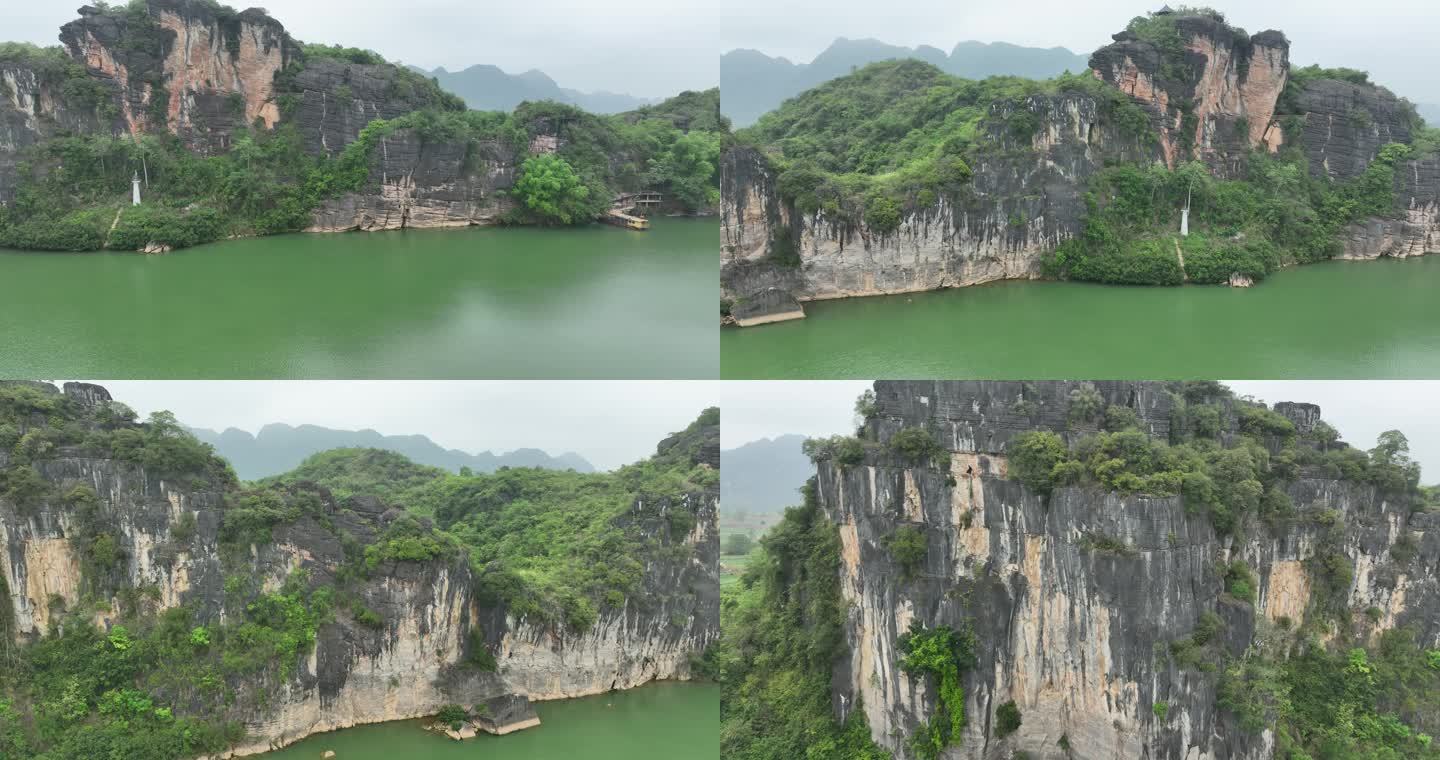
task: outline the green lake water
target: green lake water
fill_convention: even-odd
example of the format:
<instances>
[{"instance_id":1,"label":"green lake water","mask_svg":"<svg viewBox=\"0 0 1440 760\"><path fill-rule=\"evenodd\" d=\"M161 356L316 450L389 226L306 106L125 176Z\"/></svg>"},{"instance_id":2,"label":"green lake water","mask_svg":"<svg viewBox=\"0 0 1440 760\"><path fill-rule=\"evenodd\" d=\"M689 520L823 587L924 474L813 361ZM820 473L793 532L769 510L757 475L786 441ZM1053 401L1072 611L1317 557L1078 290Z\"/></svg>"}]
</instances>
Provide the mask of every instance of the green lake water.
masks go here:
<instances>
[{"instance_id":1,"label":"green lake water","mask_svg":"<svg viewBox=\"0 0 1440 760\"><path fill-rule=\"evenodd\" d=\"M714 684L658 683L631 690L578 699L537 703L542 725L500 737L485 735L461 743L423 730L416 720L369 725L313 736L284 749L260 755L267 760L317 760L327 749L336 752L336 760L442 760L468 758L488 760L716 760L719 756L719 686Z\"/></svg>"},{"instance_id":2,"label":"green lake water","mask_svg":"<svg viewBox=\"0 0 1440 760\"><path fill-rule=\"evenodd\" d=\"M122 253L63 254L0 251L0 377L352 379L357 378L479 379L496 378L714 378L718 373L716 220L657 219L648 233L597 225L573 229L487 228L369 233L291 235L224 242L159 256Z\"/></svg>"},{"instance_id":3,"label":"green lake water","mask_svg":"<svg viewBox=\"0 0 1440 760\"><path fill-rule=\"evenodd\" d=\"M722 375L727 378L913 378L1043 379L1060 378L1399 379L1440 378L1440 259L1439 255L1414 259L1323 263L1282 270L1249 290L1210 286L1130 287L1061 282L1016 281L926 293L806 303L807 319L741 329L726 328L721 336Z\"/></svg>"}]
</instances>

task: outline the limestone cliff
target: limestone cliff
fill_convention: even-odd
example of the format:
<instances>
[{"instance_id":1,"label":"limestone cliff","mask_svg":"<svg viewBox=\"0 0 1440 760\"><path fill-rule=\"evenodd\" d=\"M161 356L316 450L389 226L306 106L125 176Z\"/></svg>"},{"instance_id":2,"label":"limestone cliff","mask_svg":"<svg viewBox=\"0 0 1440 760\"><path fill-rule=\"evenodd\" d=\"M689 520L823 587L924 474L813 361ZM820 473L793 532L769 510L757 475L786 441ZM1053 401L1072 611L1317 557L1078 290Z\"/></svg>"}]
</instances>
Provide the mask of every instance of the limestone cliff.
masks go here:
<instances>
[{"instance_id":1,"label":"limestone cliff","mask_svg":"<svg viewBox=\"0 0 1440 760\"><path fill-rule=\"evenodd\" d=\"M1214 18L1196 15L1180 17L1175 22L1182 63L1169 52L1129 31L1114 35L1115 42L1097 51L1089 60L1093 74L1136 100L1150 113L1166 164L1171 166L1191 155L1207 160L1221 175L1238 172L1245 150L1277 147L1282 139L1280 125L1274 121L1276 106L1287 80L1289 43L1282 33L1273 30L1247 37Z\"/></svg>"},{"instance_id":2,"label":"limestone cliff","mask_svg":"<svg viewBox=\"0 0 1440 760\"><path fill-rule=\"evenodd\" d=\"M1321 549L1342 554L1355 570L1338 595L1348 629L1364 641L1396 626L1414 626L1424 647L1440 645L1440 583L1431 570L1440 554L1440 514L1411 511L1367 484L1337 479L1316 468L1304 467L1285 489L1299 517L1276 529L1251 525L1242 537L1219 535L1206 517L1188 512L1183 498L1125 495L1087 487L1062 487L1045 499L1010 476L1009 441L1023 430L1052 430L1073 441L1084 432L1067 423L1068 397L1076 382L878 382L875 414L866 422L865 435L881 444L856 466L818 463L818 502L840 530L841 591L849 606L844 626L850 653L833 672L834 708L842 720L861 704L873 739L902 758L914 757L904 740L938 709L935 686L900 669L897 639L913 624L974 628L978 665L964 677L966 727L943 758L1064 758L1267 759L1275 756L1272 731L1245 732L1216 703L1217 675L1178 665L1163 652L1192 632L1203 613L1217 613L1224 625L1222 652L1234 656L1287 636L1318 612L1314 562ZM1171 434L1174 398L1162 383L1094 383L1106 403L1130 408L1147 434L1163 440ZM889 452L886 442L904 428L926 428L945 451L937 464L914 465ZM921 530L928 550L918 568L902 573L885 542L901 526ZM1253 605L1225 594L1224 565L1238 559L1254 570L1257 580ZM1302 403L1275 406L1304 434L1319 420L1319 408ZM1024 716L1019 729L1005 738L995 732L996 708L1012 699ZM1223 437L1234 436L1239 400L1225 405ZM1122 551L1096 549L1093 536L1104 536L1127 547ZM1408 557L1392 550L1400 541L1417 550ZM1168 704L1168 715L1151 710L1156 703Z\"/></svg>"},{"instance_id":3,"label":"limestone cliff","mask_svg":"<svg viewBox=\"0 0 1440 760\"><path fill-rule=\"evenodd\" d=\"M231 133L237 128L258 124L269 129L281 120L274 89L276 78L298 55L298 49L281 25L258 8L238 13L196 0L148 0L144 14L114 12L87 5L78 10L81 18L62 27L61 40L73 58L84 65L88 73L113 92L118 106L117 128L134 135L163 130L177 135L193 149L201 153L228 150Z\"/></svg>"},{"instance_id":4,"label":"limestone cliff","mask_svg":"<svg viewBox=\"0 0 1440 760\"><path fill-rule=\"evenodd\" d=\"M1141 108L1149 123L1138 136L1096 97L1082 94L1039 96L995 105L981 127L988 139L967 190L905 212L896 230L878 232L852 214L842 222L823 212L799 213L776 188L783 147L736 144L722 159L722 299L740 302L776 287L802 301L961 287L998 280L1038 278L1044 257L1084 230L1086 184L1099 169L1114 162L1174 166L1198 158L1219 178L1244 177L1247 154L1296 147L1303 152L1313 173L1341 183L1362 175L1385 144L1412 140L1414 109L1381 87L1312 77L1299 84L1290 82L1289 41L1277 30L1249 35L1205 14L1173 16L1173 46L1125 30L1090 58L1091 75ZM1341 237L1341 255L1348 258L1419 255L1440 248L1440 184L1435 155L1401 162L1396 168L1394 213L1353 224ZM1027 141L1007 128L1009 110L1028 109L1040 126Z\"/></svg>"},{"instance_id":5,"label":"limestone cliff","mask_svg":"<svg viewBox=\"0 0 1440 760\"><path fill-rule=\"evenodd\" d=\"M895 231L880 233L860 224L828 218L823 211L802 215L780 196L771 162L758 149L733 147L722 158L722 289L727 297L743 298L769 287L779 287L804 300L922 291L1039 276L1040 257L1077 232L1085 211L1084 190L1087 179L1107 161L1158 159L1155 149L1105 121L1094 98L1066 95L1029 97L1018 105L995 104L982 126L991 147L975 167L970 191L908 214ZM1027 110L1041 126L1032 136L1016 136L1008 125L1013 109ZM781 263L775 255L777 241L796 252L799 262Z\"/></svg>"},{"instance_id":6,"label":"limestone cliff","mask_svg":"<svg viewBox=\"0 0 1440 760\"><path fill-rule=\"evenodd\" d=\"M536 624L493 602L482 602L463 551L419 561L384 561L356 581L355 547L370 545L408 515L373 498L360 496L338 501L316 484L298 483L284 487L318 501L319 511L274 525L269 543L254 543L239 553L222 538L226 510L234 508L235 487L186 473L161 474L129 460L99 455L83 444L26 457L48 494L35 500L14 501L0 488L0 578L7 590L5 625L9 637L22 644L56 632L67 616L81 610L104 631L134 613L153 614L184 606L201 626L244 620L247 598L231 586L240 578L251 590L274 591L301 570L309 589L338 589L354 598L318 627L313 647L292 670L267 668L261 676L233 680L222 718L243 723L247 735L224 756L253 754L287 744L310 734L360 724L433 715L445 704L491 705L490 728L498 733L534 723L528 701L577 696L642 685L650 680L690 678L691 659L718 637L718 492L694 492L680 502L639 500L625 520L659 547L644 573L643 588L582 632ZM68 383L62 392L44 384L31 384L70 412L109 408L110 394L98 386ZM98 528L114 538L119 564L102 573L87 566L81 539ZM695 518L689 534L671 537L668 520L672 509L684 509ZM177 713L213 711L188 690L172 695ZM65 495L84 485L99 498L92 511L78 507ZM0 473L27 466L0 450ZM476 656L493 657L494 667L475 667ZM365 621L354 610L363 608L375 616Z\"/></svg>"}]
</instances>

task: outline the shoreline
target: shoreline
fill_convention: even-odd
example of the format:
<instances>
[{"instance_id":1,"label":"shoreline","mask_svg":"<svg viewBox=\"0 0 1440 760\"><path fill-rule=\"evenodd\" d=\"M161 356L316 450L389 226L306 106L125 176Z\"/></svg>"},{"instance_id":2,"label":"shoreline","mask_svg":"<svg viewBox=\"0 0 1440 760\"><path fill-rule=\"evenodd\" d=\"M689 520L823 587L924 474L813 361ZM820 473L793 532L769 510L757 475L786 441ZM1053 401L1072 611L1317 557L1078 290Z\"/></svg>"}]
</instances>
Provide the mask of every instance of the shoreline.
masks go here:
<instances>
[{"instance_id":1,"label":"shoreline","mask_svg":"<svg viewBox=\"0 0 1440 760\"><path fill-rule=\"evenodd\" d=\"M311 732L277 744L272 744L262 748L257 745L237 748L213 755L198 756L194 760L230 760L243 757L262 757L266 754L282 750L309 739L349 729L393 723L419 722L434 718L433 714L406 717L363 720ZM532 704L551 703L590 698L612 693L623 693L663 684L683 684L702 685L708 682L689 677L655 679L624 689L612 689L549 699L532 699ZM533 722L503 732L489 735L500 737L539 725L540 721L537 716ZM432 734L449 739L445 734L430 730L427 725L419 725L416 734Z\"/></svg>"},{"instance_id":2,"label":"shoreline","mask_svg":"<svg viewBox=\"0 0 1440 760\"><path fill-rule=\"evenodd\" d=\"M160 256L178 252L194 250L229 242L303 235L341 235L357 233L368 234L393 233L413 231L432 231L436 232L478 229L519 229L574 230L596 227L628 231L597 220L583 224L565 225L484 223L444 224L416 226L364 228L359 226L340 229L312 228L269 234L238 234L192 246L152 251L103 248L82 250L23 249L0 246L0 253L81 255L108 254L151 256ZM658 215L654 218L703 220L718 217L718 212L702 212L680 214L674 213Z\"/></svg>"},{"instance_id":3,"label":"shoreline","mask_svg":"<svg viewBox=\"0 0 1440 760\"><path fill-rule=\"evenodd\" d=\"M1363 256L1342 255L1319 261L1290 263L1278 268L1259 281L1249 284L1185 282L1173 285L1114 283L1049 278L1041 276L997 278L969 284L929 288L908 289L864 294L849 293L811 297L790 296L801 304L834 302L955 291L1012 283L1039 282L1073 284L1134 289L1147 289L1166 290L1188 288L1223 288L1233 290L1252 290L1265 284L1274 275L1282 272L1331 263L1367 263L1386 260L1400 261L1421 259L1440 254L1440 249L1419 254ZM722 319L721 328L744 328L810 318L803 310L792 315L788 312L740 321Z\"/></svg>"}]
</instances>

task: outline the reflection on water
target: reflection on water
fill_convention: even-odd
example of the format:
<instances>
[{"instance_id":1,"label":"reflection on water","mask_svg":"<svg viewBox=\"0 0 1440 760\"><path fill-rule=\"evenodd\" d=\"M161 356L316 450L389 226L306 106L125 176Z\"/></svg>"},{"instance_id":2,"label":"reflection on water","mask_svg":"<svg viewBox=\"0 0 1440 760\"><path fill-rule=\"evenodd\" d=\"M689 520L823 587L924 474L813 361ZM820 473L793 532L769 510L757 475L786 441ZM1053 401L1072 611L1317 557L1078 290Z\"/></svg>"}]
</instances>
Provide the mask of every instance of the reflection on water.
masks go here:
<instances>
[{"instance_id":1,"label":"reflection on water","mask_svg":"<svg viewBox=\"0 0 1440 760\"><path fill-rule=\"evenodd\" d=\"M284 236L227 242L166 255L0 253L0 376L285 378L714 377L718 368L714 307L717 298L716 221L661 219L645 234L600 226L559 230L522 228Z\"/></svg>"},{"instance_id":2,"label":"reflection on water","mask_svg":"<svg viewBox=\"0 0 1440 760\"><path fill-rule=\"evenodd\" d=\"M1250 289L1203 286L1172 288L1125 287L1055 282L1008 282L929 293L808 303L806 320L723 331L722 372L726 378L1232 378L1440 378L1440 255L1416 259L1321 263L1283 271Z\"/></svg>"}]
</instances>

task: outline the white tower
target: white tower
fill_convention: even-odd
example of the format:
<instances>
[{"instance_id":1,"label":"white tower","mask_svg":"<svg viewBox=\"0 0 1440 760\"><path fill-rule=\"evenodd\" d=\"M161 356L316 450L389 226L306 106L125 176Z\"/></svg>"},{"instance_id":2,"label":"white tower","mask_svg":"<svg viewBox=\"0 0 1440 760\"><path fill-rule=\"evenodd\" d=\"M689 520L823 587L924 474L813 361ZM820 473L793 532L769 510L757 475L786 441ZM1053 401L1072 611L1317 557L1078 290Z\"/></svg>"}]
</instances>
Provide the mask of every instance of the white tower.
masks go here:
<instances>
[{"instance_id":1,"label":"white tower","mask_svg":"<svg viewBox=\"0 0 1440 760\"><path fill-rule=\"evenodd\" d=\"M141 181L137 171L132 180L132 205L137 206L141 205Z\"/></svg>"},{"instance_id":2,"label":"white tower","mask_svg":"<svg viewBox=\"0 0 1440 760\"><path fill-rule=\"evenodd\" d=\"M1185 189L1185 207L1179 213L1179 236L1184 237L1189 237L1189 188Z\"/></svg>"}]
</instances>

